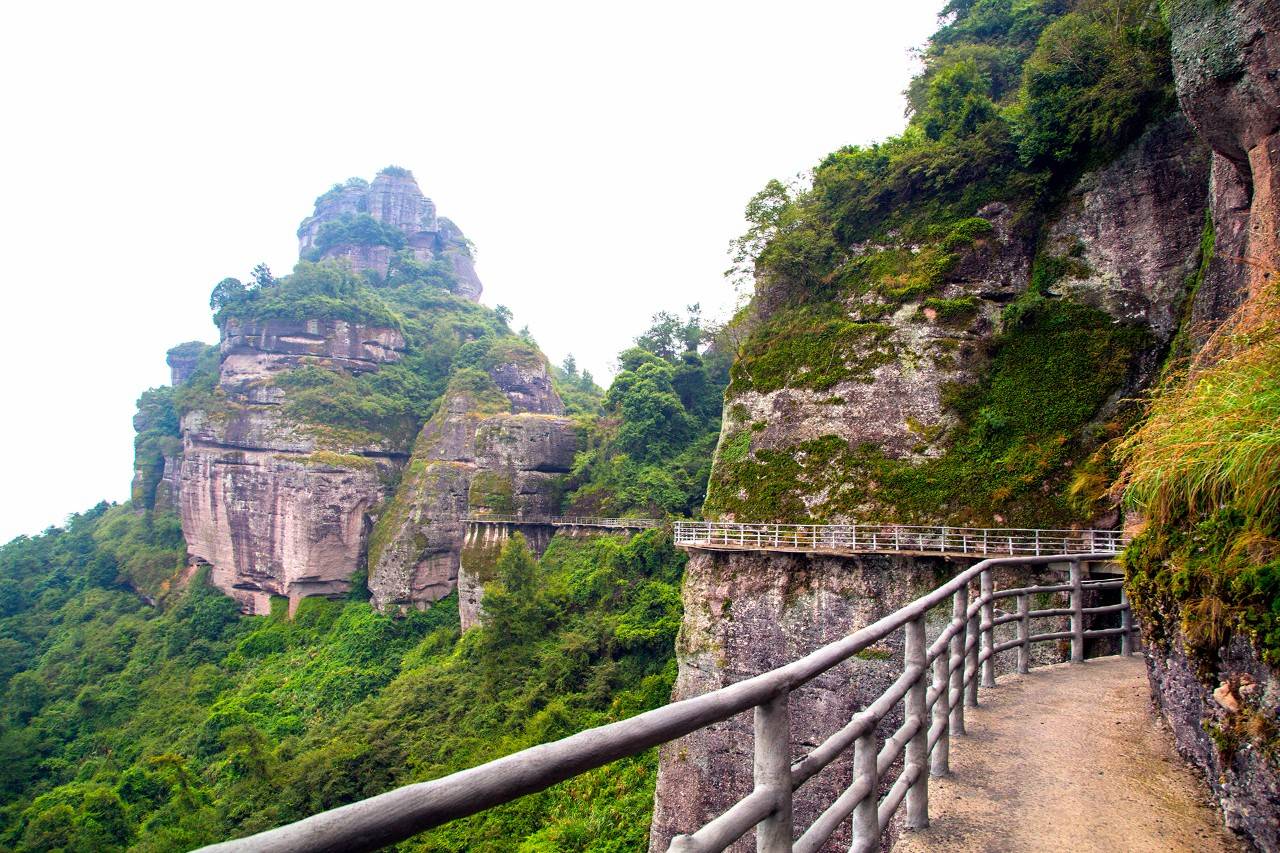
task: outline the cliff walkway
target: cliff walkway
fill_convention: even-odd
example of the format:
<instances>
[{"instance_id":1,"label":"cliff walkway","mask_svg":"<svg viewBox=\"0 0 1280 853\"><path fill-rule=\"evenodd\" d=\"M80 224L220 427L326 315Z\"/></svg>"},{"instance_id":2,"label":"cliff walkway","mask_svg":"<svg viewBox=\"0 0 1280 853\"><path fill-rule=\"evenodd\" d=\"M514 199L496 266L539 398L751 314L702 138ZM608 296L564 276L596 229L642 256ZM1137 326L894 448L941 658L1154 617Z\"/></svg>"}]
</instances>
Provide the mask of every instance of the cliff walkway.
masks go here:
<instances>
[{"instance_id":1,"label":"cliff walkway","mask_svg":"<svg viewBox=\"0 0 1280 853\"><path fill-rule=\"evenodd\" d=\"M999 678L999 687L982 706L970 710L966 737L951 743L950 775L931 782L929 827L901 834L894 853L946 853L981 850L1110 852L1116 850L1193 852L1238 850L1238 844L1222 829L1219 815L1205 802L1200 784L1173 750L1167 733L1157 725L1150 711L1150 693L1144 667L1137 656L1093 659L1083 666L1057 665Z\"/></svg>"},{"instance_id":2,"label":"cliff walkway","mask_svg":"<svg viewBox=\"0 0 1280 853\"><path fill-rule=\"evenodd\" d=\"M986 558L888 616L787 664L720 689L530 749L439 779L410 785L253 836L204 848L211 851L311 851L374 850L425 830L547 788L564 780L749 711L754 715L753 758L755 789L704 825L683 827L667 849L676 853L722 851L754 833L756 850L768 853L817 853L837 834L850 834L854 853L874 852L897 823L916 831L931 826L930 795L947 802L937 780L950 776L952 745L956 745L957 770L977 765L961 764L961 747L978 704L997 694L996 665L1001 656L1022 675L1030 673L1037 643L1069 648L1072 665L1044 668L1036 683L1049 683L1060 675L1095 688L1094 679L1112 671L1107 665L1086 661L1086 646L1110 637L1124 659L1133 653L1135 631L1120 578L1086 579L1085 566L1115 558L1115 550ZM792 692L827 671L882 643L902 650L895 680L844 725L812 748L793 743L790 729ZM794 792L840 757L849 755L847 787L808 825L797 825L792 809ZM1023 568L1066 563L1070 571L1064 583L995 588L996 569L1005 578ZM1061 762L1075 773L1079 786L1092 791L1094 758L1068 742L1072 754ZM1011 721L1034 700L1010 690L1010 701L990 707L990 716ZM1047 723L1009 730L1028 752L1035 751L1051 725ZM1014 786L1029 766L1016 756L1000 762L990 749L985 755ZM1086 688L1067 683L1060 689L1077 697L1073 719L1090 714ZM1114 804L1093 798L1086 810L1107 810ZM1099 714L1092 725L1105 728L1106 714ZM1044 606L1066 596L1067 606ZM992 849L1017 849L997 841ZM1116 666L1133 670L1122 658Z\"/></svg>"},{"instance_id":3,"label":"cliff walkway","mask_svg":"<svg viewBox=\"0 0 1280 853\"><path fill-rule=\"evenodd\" d=\"M1000 556L1035 556L1059 554L1113 553L1123 549L1129 540L1120 531L1087 529L1081 530L858 524L829 525L807 524L754 524L696 521L676 521L673 526L677 546L706 550L753 550L840 555L867 554L937 555L978 558Z\"/></svg>"},{"instance_id":4,"label":"cliff walkway","mask_svg":"<svg viewBox=\"0 0 1280 853\"><path fill-rule=\"evenodd\" d=\"M601 528L623 530L644 530L663 526L664 522L658 519L557 516L533 516L490 514L471 514L464 517L465 523L478 525L525 526L536 526L562 528Z\"/></svg>"},{"instance_id":5,"label":"cliff walkway","mask_svg":"<svg viewBox=\"0 0 1280 853\"><path fill-rule=\"evenodd\" d=\"M676 521L672 523L675 542L680 547L708 550L767 551L837 555L866 554L937 555L979 559L998 556L1034 556L1119 552L1129 541L1119 530L1079 530L859 524L755 524L697 521ZM482 525L600 528L624 530L643 530L665 525L660 519L472 514L465 517L467 524Z\"/></svg>"}]
</instances>

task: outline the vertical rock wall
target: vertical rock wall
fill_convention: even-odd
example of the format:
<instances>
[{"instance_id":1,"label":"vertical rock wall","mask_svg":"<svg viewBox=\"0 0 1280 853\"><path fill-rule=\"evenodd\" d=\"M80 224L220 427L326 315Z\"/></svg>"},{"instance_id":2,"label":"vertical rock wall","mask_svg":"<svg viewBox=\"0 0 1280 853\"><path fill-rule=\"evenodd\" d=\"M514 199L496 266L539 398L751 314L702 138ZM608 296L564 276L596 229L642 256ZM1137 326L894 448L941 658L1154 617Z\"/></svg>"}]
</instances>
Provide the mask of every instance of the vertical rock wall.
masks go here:
<instances>
[{"instance_id":1,"label":"vertical rock wall","mask_svg":"<svg viewBox=\"0 0 1280 853\"><path fill-rule=\"evenodd\" d=\"M1213 257L1191 307L1189 334L1194 342L1203 342L1251 293L1276 284L1280 261L1280 42L1280 3L1275 0L1177 0L1170 4L1175 75L1180 102L1188 119L1212 149L1211 213L1214 232ZM1263 850L1280 849L1280 778L1275 757L1262 754L1254 745L1229 742L1220 735L1243 725L1242 708L1249 707L1254 720L1270 717L1274 732L1276 707L1280 707L1280 672L1261 661L1258 650L1239 632L1210 660L1190 653L1183 622L1207 618L1201 613L1161 612L1157 621L1172 628L1172 636L1151 638L1147 657L1148 671L1158 707L1172 728L1179 751L1201 770L1222 806L1226 824Z\"/></svg>"},{"instance_id":2,"label":"vertical rock wall","mask_svg":"<svg viewBox=\"0 0 1280 853\"><path fill-rule=\"evenodd\" d=\"M488 562L480 555L489 551L480 541L469 565L464 556L465 517L469 512L523 516L555 515L559 510L560 480L570 469L578 444L577 431L551 385L545 363L511 361L498 364L488 371L498 391L493 400L462 389L449 392L434 418L423 427L408 466L393 500L379 519L370 548L370 589L379 608L423 607L458 588L464 628L474 622Z\"/></svg>"},{"instance_id":3,"label":"vertical rock wall","mask_svg":"<svg viewBox=\"0 0 1280 853\"><path fill-rule=\"evenodd\" d=\"M187 414L182 423L182 455L165 473L176 485L178 509L191 558L212 565L211 580L250 613L268 613L272 595L287 596L294 607L303 596L343 594L362 561L372 515L408 454L392 440L377 435L345 436L289 419L284 413L285 391L271 383L274 375L307 363L352 371L370 371L400 358L405 342L398 331L334 321L270 321L260 323L228 322L223 330L219 388L212 408Z\"/></svg>"},{"instance_id":4,"label":"vertical rock wall","mask_svg":"<svg viewBox=\"0 0 1280 853\"><path fill-rule=\"evenodd\" d=\"M313 215L304 220L298 230L299 246L302 257L318 254L318 258L345 258L358 270L385 275L395 250L388 245L345 242L319 248L317 241L325 224L365 214L382 224L399 230L404 234L406 247L417 260L424 262L440 259L450 264L458 280L458 294L477 302L482 292L482 285L476 273L469 243L459 228L447 218L438 217L434 202L424 196L412 174L404 170L388 169L380 173L369 184L357 179L336 187L318 198Z\"/></svg>"}]
</instances>

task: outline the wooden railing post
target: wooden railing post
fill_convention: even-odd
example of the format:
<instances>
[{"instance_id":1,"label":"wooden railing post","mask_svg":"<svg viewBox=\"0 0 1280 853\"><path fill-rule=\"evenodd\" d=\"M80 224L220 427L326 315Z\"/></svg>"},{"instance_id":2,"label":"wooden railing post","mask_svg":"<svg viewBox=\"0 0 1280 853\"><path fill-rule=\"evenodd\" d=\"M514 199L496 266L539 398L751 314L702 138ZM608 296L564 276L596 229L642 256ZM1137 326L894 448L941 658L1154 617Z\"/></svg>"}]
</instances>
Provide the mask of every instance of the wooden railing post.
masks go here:
<instances>
[{"instance_id":1,"label":"wooden railing post","mask_svg":"<svg viewBox=\"0 0 1280 853\"><path fill-rule=\"evenodd\" d=\"M792 813L791 756L788 703L789 692L783 691L768 702L755 708L754 721L754 781L756 789L767 788L775 793L776 807L772 814L758 825L756 832L758 853L791 853L793 832Z\"/></svg>"},{"instance_id":2,"label":"wooden railing post","mask_svg":"<svg viewBox=\"0 0 1280 853\"><path fill-rule=\"evenodd\" d=\"M943 776L949 773L949 749L950 679L948 671L948 658L950 654L950 648L944 647L933 661L933 685L936 695L932 711L932 726L941 730L930 757L930 773L934 776Z\"/></svg>"},{"instance_id":3,"label":"wooden railing post","mask_svg":"<svg viewBox=\"0 0 1280 853\"><path fill-rule=\"evenodd\" d=\"M1017 671L1021 674L1028 674L1030 666L1030 620L1029 611L1030 597L1028 593L1018 594L1018 639L1021 643L1017 648Z\"/></svg>"},{"instance_id":4,"label":"wooden railing post","mask_svg":"<svg viewBox=\"0 0 1280 853\"><path fill-rule=\"evenodd\" d=\"M963 711L965 651L967 624L966 612L968 607L968 593L967 586L962 586L953 594L953 622L957 622L962 626L950 640L950 664L955 666L951 673L951 694L948 701L950 710L950 735L965 735L964 709Z\"/></svg>"},{"instance_id":5,"label":"wooden railing post","mask_svg":"<svg viewBox=\"0 0 1280 853\"><path fill-rule=\"evenodd\" d=\"M1132 633L1133 629L1132 620L1132 614L1126 589L1122 585L1121 590L1121 603L1124 607L1121 611L1121 655L1126 656L1132 655L1133 651Z\"/></svg>"},{"instance_id":6,"label":"wooden railing post","mask_svg":"<svg viewBox=\"0 0 1280 853\"><path fill-rule=\"evenodd\" d=\"M1071 663L1080 663L1084 661L1083 594L1082 587L1082 572L1080 560L1072 560L1069 565L1071 589L1070 593L1071 621Z\"/></svg>"},{"instance_id":7,"label":"wooden railing post","mask_svg":"<svg viewBox=\"0 0 1280 853\"><path fill-rule=\"evenodd\" d=\"M984 601L981 608L981 621L983 626L981 632L981 650L986 656L981 665L982 688L992 688L996 686L995 675L994 642L994 602L991 597L994 593L994 583L991 570L987 569L980 573L980 591Z\"/></svg>"},{"instance_id":8,"label":"wooden railing post","mask_svg":"<svg viewBox=\"0 0 1280 853\"><path fill-rule=\"evenodd\" d=\"M921 615L905 626L905 644L904 667L919 667L921 673L907 692L904 703L904 718L908 721L914 720L918 725L917 730L905 747L904 767L917 767L917 779L906 793L906 825L908 829L923 829L929 826L928 805L928 784L929 774L927 764L929 729L929 718L926 712L927 691L929 674L926 662L926 632L925 617Z\"/></svg>"},{"instance_id":9,"label":"wooden railing post","mask_svg":"<svg viewBox=\"0 0 1280 853\"><path fill-rule=\"evenodd\" d=\"M869 780L868 791L854 809L853 818L853 837L849 853L870 853L879 849L880 829L878 815L878 793L879 783L877 767L877 750L874 726L869 732L857 738L854 746L853 781Z\"/></svg>"}]
</instances>

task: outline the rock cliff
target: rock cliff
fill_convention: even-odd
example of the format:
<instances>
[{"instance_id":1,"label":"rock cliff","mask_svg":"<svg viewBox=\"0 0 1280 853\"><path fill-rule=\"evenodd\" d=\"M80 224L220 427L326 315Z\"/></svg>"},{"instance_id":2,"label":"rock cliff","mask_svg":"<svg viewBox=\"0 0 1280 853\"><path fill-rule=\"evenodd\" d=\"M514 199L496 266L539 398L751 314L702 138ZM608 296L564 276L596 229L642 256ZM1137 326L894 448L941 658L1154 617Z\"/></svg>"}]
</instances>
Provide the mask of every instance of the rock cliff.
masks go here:
<instances>
[{"instance_id":1,"label":"rock cliff","mask_svg":"<svg viewBox=\"0 0 1280 853\"><path fill-rule=\"evenodd\" d=\"M420 192L410 173L390 167L369 183L353 179L323 195L298 232L303 260L292 275L276 280L263 268L248 287L230 278L214 289L221 343L214 349L193 341L169 350L173 388L149 392L140 400L134 490L138 507L177 512L192 561L211 565L211 581L252 613L268 613L272 596L287 597L292 611L304 596L340 596L367 578L378 607L421 607L450 593L457 584L467 511L544 515L558 513L561 479L571 466L578 436L552 383L546 359L533 344L513 335L498 314L474 304L481 292L465 238ZM463 618L473 621L480 582L462 572L469 591Z\"/></svg>"},{"instance_id":2,"label":"rock cliff","mask_svg":"<svg viewBox=\"0 0 1280 853\"><path fill-rule=\"evenodd\" d=\"M182 452L177 474L178 508L191 557L212 565L212 583L238 600L248 613L268 613L272 594L288 597L293 608L303 596L343 594L362 558L372 511L377 507L408 452L393 441L371 435L356 439L290 417L282 410L287 394L272 378L305 364L325 369L370 371L400 359L405 342L398 330L363 326L335 320L240 322L232 319L223 324L217 406L187 413L182 420Z\"/></svg>"},{"instance_id":3,"label":"rock cliff","mask_svg":"<svg viewBox=\"0 0 1280 853\"><path fill-rule=\"evenodd\" d=\"M413 259L425 263L438 260L446 263L456 278L456 293L477 302L483 289L476 273L469 243L459 228L451 220L437 215L435 204L422 193L412 174L404 169L390 167L382 170L371 183L355 178L338 185L317 199L314 213L303 221L298 230L300 255L314 260L345 258L355 269L385 276L398 252L407 251Z\"/></svg>"},{"instance_id":4,"label":"rock cliff","mask_svg":"<svg viewBox=\"0 0 1280 853\"><path fill-rule=\"evenodd\" d=\"M379 607L422 607L458 588L464 629L474 623L489 561L473 550L468 560L463 549L467 513L515 516L542 516L558 514L561 479L570 471L579 437L550 381L545 361L536 354L525 352L498 356L486 372L466 374L455 380L437 414L421 429L409 465L392 502L379 520L370 552L370 588Z\"/></svg>"},{"instance_id":5,"label":"rock cliff","mask_svg":"<svg viewBox=\"0 0 1280 853\"><path fill-rule=\"evenodd\" d=\"M1213 256L1189 312L1188 334L1200 343L1247 298L1275 282L1280 263L1280 177L1280 2L1179 0L1171 5L1174 69L1182 110L1214 152L1210 190ZM1280 702L1280 672L1263 661L1260 646L1238 631L1206 648L1204 621L1212 617L1192 602L1152 601L1144 625L1149 640L1148 669L1157 705L1173 730L1179 751L1199 768L1222 804L1226 823L1262 850L1280 849L1280 772L1264 744L1275 743L1275 721Z\"/></svg>"}]
</instances>

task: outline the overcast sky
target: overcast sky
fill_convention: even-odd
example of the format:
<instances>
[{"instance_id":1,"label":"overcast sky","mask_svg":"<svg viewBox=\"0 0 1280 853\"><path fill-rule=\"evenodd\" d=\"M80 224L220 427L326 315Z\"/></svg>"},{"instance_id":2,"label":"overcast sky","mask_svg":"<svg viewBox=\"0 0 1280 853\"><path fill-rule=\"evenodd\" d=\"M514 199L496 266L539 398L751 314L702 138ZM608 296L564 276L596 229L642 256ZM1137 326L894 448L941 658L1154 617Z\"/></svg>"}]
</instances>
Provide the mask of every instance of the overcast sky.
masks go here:
<instances>
[{"instance_id":1,"label":"overcast sky","mask_svg":"<svg viewBox=\"0 0 1280 853\"><path fill-rule=\"evenodd\" d=\"M911 52L933 31L942 1L566 3L419 2L407 3L8 3L0 13L0 89L7 168L0 218L7 281L0 349L4 388L0 433L5 461L0 501L0 541L38 530L100 500L125 500L131 473L133 404L142 389L168 381L164 350L181 340L217 340L206 303L212 284L229 274L243 278L259 260L285 274L297 259L295 228L330 184L393 164L411 168L425 193L476 242L486 305L507 304L555 362L571 352L602 381L612 374L614 357L659 312L699 302L714 316L730 309L734 294L723 276L729 241L743 230L743 205L769 179L808 171L830 149L885 138L904 126L902 90L917 64Z\"/></svg>"}]
</instances>

